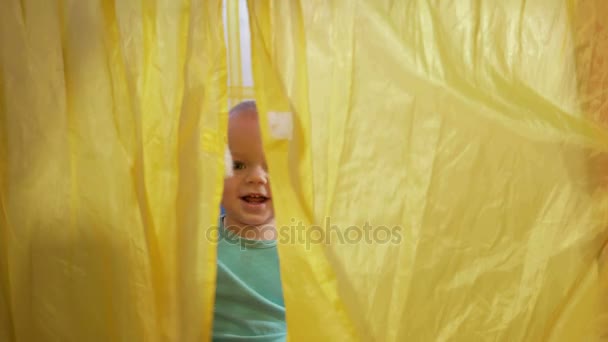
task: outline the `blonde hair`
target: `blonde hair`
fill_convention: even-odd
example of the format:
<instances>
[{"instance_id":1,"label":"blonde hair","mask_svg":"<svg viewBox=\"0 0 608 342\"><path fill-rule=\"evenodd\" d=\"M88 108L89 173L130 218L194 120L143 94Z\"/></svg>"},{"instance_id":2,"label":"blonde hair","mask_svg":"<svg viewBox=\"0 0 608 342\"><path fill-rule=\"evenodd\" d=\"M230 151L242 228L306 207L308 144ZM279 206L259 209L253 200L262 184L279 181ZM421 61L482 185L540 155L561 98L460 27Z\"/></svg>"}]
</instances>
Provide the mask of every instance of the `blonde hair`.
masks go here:
<instances>
[{"instance_id":1,"label":"blonde hair","mask_svg":"<svg viewBox=\"0 0 608 342\"><path fill-rule=\"evenodd\" d=\"M239 103L230 109L229 113L229 117L231 117L241 112L246 111L251 111L256 113L258 112L256 102L252 100L247 100Z\"/></svg>"}]
</instances>

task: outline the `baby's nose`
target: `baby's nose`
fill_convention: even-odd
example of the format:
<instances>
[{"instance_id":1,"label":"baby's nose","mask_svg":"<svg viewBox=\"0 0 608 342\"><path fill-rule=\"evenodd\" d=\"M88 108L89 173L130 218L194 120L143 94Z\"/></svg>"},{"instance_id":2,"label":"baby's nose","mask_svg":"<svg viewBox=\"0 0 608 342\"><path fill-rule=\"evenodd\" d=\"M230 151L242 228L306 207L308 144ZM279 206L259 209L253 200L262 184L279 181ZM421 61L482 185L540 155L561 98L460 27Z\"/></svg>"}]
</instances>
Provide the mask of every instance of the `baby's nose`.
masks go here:
<instances>
[{"instance_id":1,"label":"baby's nose","mask_svg":"<svg viewBox=\"0 0 608 342\"><path fill-rule=\"evenodd\" d=\"M259 183L266 184L268 181L268 176L267 172L264 168L260 166L255 166L257 167L252 167L248 176L248 181L254 183Z\"/></svg>"}]
</instances>

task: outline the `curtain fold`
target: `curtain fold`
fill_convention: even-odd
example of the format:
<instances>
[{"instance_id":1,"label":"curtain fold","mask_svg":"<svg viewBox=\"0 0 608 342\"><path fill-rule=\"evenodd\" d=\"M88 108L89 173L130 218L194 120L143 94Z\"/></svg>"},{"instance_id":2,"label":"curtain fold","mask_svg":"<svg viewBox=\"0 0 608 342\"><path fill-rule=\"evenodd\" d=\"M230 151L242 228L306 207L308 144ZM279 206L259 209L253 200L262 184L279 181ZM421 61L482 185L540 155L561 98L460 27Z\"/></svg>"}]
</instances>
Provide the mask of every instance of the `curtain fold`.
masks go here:
<instances>
[{"instance_id":1,"label":"curtain fold","mask_svg":"<svg viewBox=\"0 0 608 342\"><path fill-rule=\"evenodd\" d=\"M295 341L311 336L327 340L506 341L545 341L598 340L606 312L604 286L598 275L598 258L606 240L606 169L601 163L608 149L608 134L602 121L607 104L603 47L607 42L602 17L606 9L599 1L503 1L499 2L371 1L310 1L276 2L251 0L250 6L254 75L273 184L278 226L296 233L301 222L302 239L288 232L279 245L290 336ZM285 114L293 118L291 135L276 135Z\"/></svg>"},{"instance_id":2,"label":"curtain fold","mask_svg":"<svg viewBox=\"0 0 608 342\"><path fill-rule=\"evenodd\" d=\"M227 114L226 81L226 60L221 1L69 1L10 0L0 3L0 28L1 180L2 224L0 228L1 256L0 339L13 341L167 341L207 340L210 335L215 272L215 251L212 236L218 213L223 175L223 150Z\"/></svg>"}]
</instances>

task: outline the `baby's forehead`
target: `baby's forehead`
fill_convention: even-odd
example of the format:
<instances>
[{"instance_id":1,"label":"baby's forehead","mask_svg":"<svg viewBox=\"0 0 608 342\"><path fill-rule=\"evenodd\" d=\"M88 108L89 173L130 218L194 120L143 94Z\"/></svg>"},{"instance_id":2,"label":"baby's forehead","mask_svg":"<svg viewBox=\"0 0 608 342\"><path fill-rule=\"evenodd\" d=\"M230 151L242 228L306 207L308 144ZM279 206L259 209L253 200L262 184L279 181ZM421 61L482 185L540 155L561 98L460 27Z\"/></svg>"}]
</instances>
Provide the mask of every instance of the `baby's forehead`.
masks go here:
<instances>
[{"instance_id":1,"label":"baby's forehead","mask_svg":"<svg viewBox=\"0 0 608 342\"><path fill-rule=\"evenodd\" d=\"M266 163L265 155L261 146L254 146L251 145L247 146L243 146L235 148L234 146L230 149L232 160L237 161L248 163Z\"/></svg>"},{"instance_id":2,"label":"baby's forehead","mask_svg":"<svg viewBox=\"0 0 608 342\"><path fill-rule=\"evenodd\" d=\"M233 109L230 113L228 123L228 131L229 139L233 139L235 135L256 135L259 129L258 115L255 108L247 107Z\"/></svg>"},{"instance_id":3,"label":"baby's forehead","mask_svg":"<svg viewBox=\"0 0 608 342\"><path fill-rule=\"evenodd\" d=\"M239 112L229 118L229 122L228 129L230 135L238 131L238 134L254 135L259 132L259 124L257 114L250 112Z\"/></svg>"},{"instance_id":4,"label":"baby's forehead","mask_svg":"<svg viewBox=\"0 0 608 342\"><path fill-rule=\"evenodd\" d=\"M228 133L228 138L230 146L242 145L261 144L261 138L260 134L257 109L254 102L243 102L231 109L229 116Z\"/></svg>"},{"instance_id":5,"label":"baby's forehead","mask_svg":"<svg viewBox=\"0 0 608 342\"><path fill-rule=\"evenodd\" d=\"M255 112L247 111L240 111L230 118L228 128L228 139L230 144L245 144L245 145L261 143L261 137L259 124L257 115Z\"/></svg>"}]
</instances>

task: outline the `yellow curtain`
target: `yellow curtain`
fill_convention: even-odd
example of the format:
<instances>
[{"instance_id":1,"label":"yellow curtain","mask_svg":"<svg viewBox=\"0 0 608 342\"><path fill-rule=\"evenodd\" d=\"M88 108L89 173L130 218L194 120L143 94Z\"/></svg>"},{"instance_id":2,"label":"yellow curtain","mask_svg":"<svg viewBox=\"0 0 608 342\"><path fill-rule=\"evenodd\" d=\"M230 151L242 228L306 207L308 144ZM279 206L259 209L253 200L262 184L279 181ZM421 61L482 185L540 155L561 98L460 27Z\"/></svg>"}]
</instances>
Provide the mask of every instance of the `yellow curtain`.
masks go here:
<instances>
[{"instance_id":1,"label":"yellow curtain","mask_svg":"<svg viewBox=\"0 0 608 342\"><path fill-rule=\"evenodd\" d=\"M424 1L249 1L256 94L262 114L262 128L272 177L278 227L282 228L280 250L289 336L293 340L466 341L598 341L608 307L597 267L600 251L607 241L606 178L605 157L608 150L608 133L600 118L607 118L606 58L606 6L600 1Z\"/></svg>"},{"instance_id":2,"label":"yellow curtain","mask_svg":"<svg viewBox=\"0 0 608 342\"><path fill-rule=\"evenodd\" d=\"M605 262L599 254L606 245L608 120L608 29L604 21L608 9L602 0L504 1L285 1L249 0L256 91L275 199L289 334L291 340L479 341L562 341L599 340L608 315ZM241 56L235 47L226 55L221 0L77 1L3 0L0 9L0 341L200 341L209 340L215 273L214 227L221 193L227 101L251 96L250 89L239 91L240 74L226 74ZM228 46L234 46L236 6L228 1Z\"/></svg>"},{"instance_id":3,"label":"yellow curtain","mask_svg":"<svg viewBox=\"0 0 608 342\"><path fill-rule=\"evenodd\" d=\"M215 248L205 234L212 234L218 216L223 174L224 135L227 115L226 61L221 0L80 1L10 0L0 1L0 341L183 341L208 340L214 287Z\"/></svg>"},{"instance_id":4,"label":"yellow curtain","mask_svg":"<svg viewBox=\"0 0 608 342\"><path fill-rule=\"evenodd\" d=\"M241 101L254 99L253 87L245 81L245 76L251 75L244 75L246 71L250 71L250 60L249 51L241 48L249 43L250 38L248 34L249 30L246 23L243 19L247 18L246 1L242 0L224 1L225 9L226 38L228 61L227 69L228 77L228 99L231 106L235 105Z\"/></svg>"}]
</instances>

